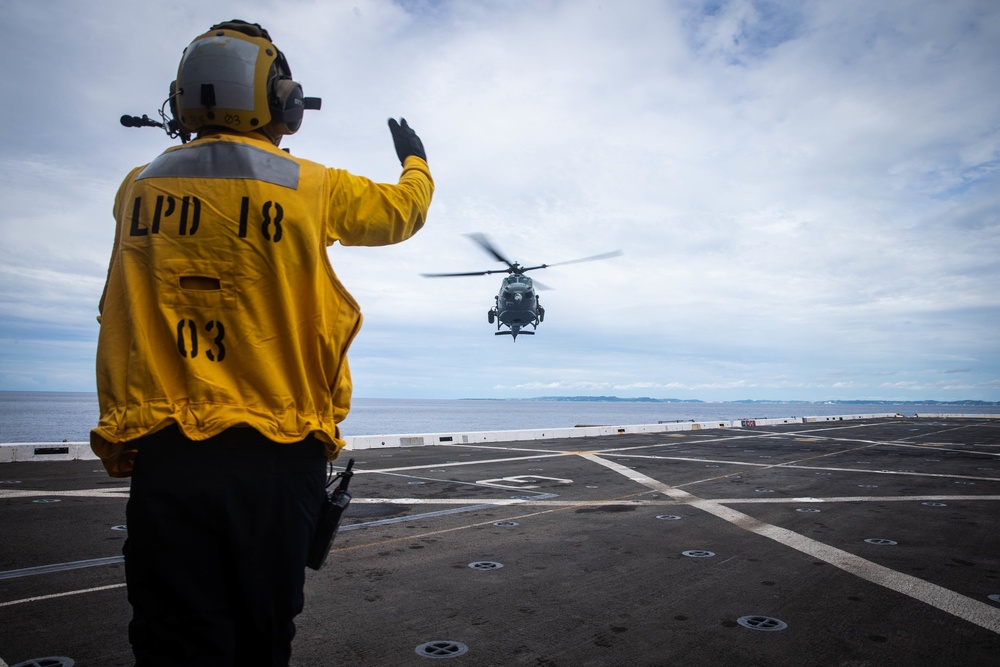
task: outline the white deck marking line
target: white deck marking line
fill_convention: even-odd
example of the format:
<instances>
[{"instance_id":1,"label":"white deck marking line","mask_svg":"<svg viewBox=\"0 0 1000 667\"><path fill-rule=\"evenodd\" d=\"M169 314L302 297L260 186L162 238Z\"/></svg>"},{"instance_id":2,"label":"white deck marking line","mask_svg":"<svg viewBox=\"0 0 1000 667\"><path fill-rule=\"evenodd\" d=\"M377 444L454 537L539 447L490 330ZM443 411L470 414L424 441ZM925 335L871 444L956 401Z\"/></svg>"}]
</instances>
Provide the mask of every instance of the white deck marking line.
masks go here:
<instances>
[{"instance_id":1,"label":"white deck marking line","mask_svg":"<svg viewBox=\"0 0 1000 667\"><path fill-rule=\"evenodd\" d=\"M505 486L486 484L479 482L469 482L448 478L444 479L429 477L423 477L415 475L409 475L401 473L387 472L382 471L381 474L409 479L418 481L436 483L446 483L450 484L471 486L479 488L495 489L500 488L513 491L519 491L524 490L528 487ZM531 493L539 493L533 491Z\"/></svg>"},{"instance_id":2,"label":"white deck marking line","mask_svg":"<svg viewBox=\"0 0 1000 667\"><path fill-rule=\"evenodd\" d=\"M461 462L438 463L389 468L369 469L354 467L354 474L368 474L402 472L406 471L427 469L444 468L460 466L481 465L491 463L501 463L570 456L577 452L563 451L554 453L548 449L546 454L537 454L532 456L504 458Z\"/></svg>"},{"instance_id":3,"label":"white deck marking line","mask_svg":"<svg viewBox=\"0 0 1000 667\"><path fill-rule=\"evenodd\" d=\"M991 631L1000 635L1000 609L915 577L901 573L789 530L760 521L746 514L722 505L719 501L705 500L596 455L584 454L582 457L615 471L635 482L679 500L686 500L687 504L707 512L743 529L770 539L828 563L844 571L876 584L918 600Z\"/></svg>"},{"instance_id":4,"label":"white deck marking line","mask_svg":"<svg viewBox=\"0 0 1000 667\"><path fill-rule=\"evenodd\" d=\"M841 468L797 465L793 463L787 464L780 464L774 467L779 468L810 470L817 470L860 473L910 476L967 480L990 481L1000 481L1000 478L994 477L977 476L935 473L914 472L880 469L852 468Z\"/></svg>"},{"instance_id":5,"label":"white deck marking line","mask_svg":"<svg viewBox=\"0 0 1000 667\"><path fill-rule=\"evenodd\" d=\"M98 558L24 568L13 570L9 570L0 572L0 580L51 573L93 567L124 563L124 557L120 555L118 556L102 557Z\"/></svg>"},{"instance_id":6,"label":"white deck marking line","mask_svg":"<svg viewBox=\"0 0 1000 667\"><path fill-rule=\"evenodd\" d=\"M905 438L903 440L911 439L915 437L922 437L935 436L944 433L960 430L964 430L978 426L980 424L961 424L963 425L952 426L935 431Z\"/></svg>"},{"instance_id":7,"label":"white deck marking line","mask_svg":"<svg viewBox=\"0 0 1000 667\"><path fill-rule=\"evenodd\" d=\"M994 457L1000 457L1000 453L988 452L969 448L959 449L952 447L930 444L887 443L888 446L914 448L933 451L956 451L968 454L973 454ZM984 445L977 445L980 447Z\"/></svg>"},{"instance_id":8,"label":"white deck marking line","mask_svg":"<svg viewBox=\"0 0 1000 667\"><path fill-rule=\"evenodd\" d=\"M519 505L524 506L569 506L585 504L598 506L603 505L669 506L688 503L686 499L653 500L621 500L605 499L592 501L540 499L536 500L514 499L463 499L457 498L441 499L393 498L354 498L351 504L426 505L467 505L475 502L477 510L482 506L498 507ZM926 495L924 496L862 496L814 497L741 498L708 499L709 501L724 505L739 504L789 504L855 502L908 502L987 501L991 502L1000 501L1000 495ZM416 519L427 515L418 515L409 518Z\"/></svg>"},{"instance_id":9,"label":"white deck marking line","mask_svg":"<svg viewBox=\"0 0 1000 667\"><path fill-rule=\"evenodd\" d=\"M905 447L930 448L939 451L959 451L965 453L981 453L985 455L994 456L999 455L987 452L979 452L968 448L952 449L946 445L955 443L929 443L921 444L917 443L909 444L904 441L919 437L926 438L957 430L972 428L974 424L964 425L916 435L889 441L872 441L849 438L826 437L827 440L836 440L852 442L861 442L878 445ZM804 430L780 432L781 435L804 435L818 433L828 430L837 430L835 429ZM841 428L857 428L865 425L847 426Z\"/></svg>"},{"instance_id":10,"label":"white deck marking line","mask_svg":"<svg viewBox=\"0 0 1000 667\"><path fill-rule=\"evenodd\" d=\"M916 502L979 501L1000 501L1000 495L928 495L924 496L863 496L829 497L818 498L814 497L782 498L729 498L711 499L711 501L722 505L741 504L780 504L813 503L862 502L903 502L912 501Z\"/></svg>"},{"instance_id":11,"label":"white deck marking line","mask_svg":"<svg viewBox=\"0 0 1000 667\"><path fill-rule=\"evenodd\" d=\"M368 498L352 500L352 505L358 504L421 505L467 505L474 502L478 504L477 509L481 506L498 507L519 505L524 506L540 506L627 505L644 506L677 505L681 501L673 500L625 500L603 499L591 501L581 500L552 500L547 497L541 497L537 499L478 499L474 500L453 498L449 499L430 499Z\"/></svg>"},{"instance_id":12,"label":"white deck marking line","mask_svg":"<svg viewBox=\"0 0 1000 667\"><path fill-rule=\"evenodd\" d=\"M498 444L491 445L487 444L482 444L438 443L432 446L446 448L451 447L455 448L476 449L483 449L497 451L526 452L537 452L548 455L553 453L552 448L519 447L515 447ZM566 452L560 450L562 454Z\"/></svg>"},{"instance_id":13,"label":"white deck marking line","mask_svg":"<svg viewBox=\"0 0 1000 667\"><path fill-rule=\"evenodd\" d=\"M0 490L0 499L28 498L33 497L68 497L101 498L127 499L129 492L129 487L119 489L95 489L73 490Z\"/></svg>"},{"instance_id":14,"label":"white deck marking line","mask_svg":"<svg viewBox=\"0 0 1000 667\"><path fill-rule=\"evenodd\" d=\"M464 506L460 507L413 515L407 515L382 519L378 519L361 523L341 525L338 530L341 532L376 526L387 525L417 521L424 519L432 518L488 509L492 509L494 505L488 503L484 503L475 505L467 505L467 499Z\"/></svg>"},{"instance_id":15,"label":"white deck marking line","mask_svg":"<svg viewBox=\"0 0 1000 667\"><path fill-rule=\"evenodd\" d=\"M760 463L720 459L698 458L676 456L625 454L616 453L613 455L631 459L663 460L666 461L681 461L697 463L726 464L756 467L774 467L779 464L769 463ZM591 452L596 455L608 455L608 452Z\"/></svg>"},{"instance_id":16,"label":"white deck marking line","mask_svg":"<svg viewBox=\"0 0 1000 667\"><path fill-rule=\"evenodd\" d=\"M437 530L419 534L407 535L366 543L338 547L334 546L331 550L330 554L341 552L371 548L397 542L411 541L437 535L495 524L498 519L492 519L485 521ZM512 516L505 519L509 521L528 518L565 510L561 507L542 510L525 514ZM581 506L586 506L588 503L576 503Z\"/></svg>"},{"instance_id":17,"label":"white deck marking line","mask_svg":"<svg viewBox=\"0 0 1000 667\"><path fill-rule=\"evenodd\" d=\"M823 458L845 454L849 454L869 448L873 445L864 445L849 449L826 453L807 457L796 460L779 463L759 464L747 464L750 465L756 465L764 469L772 469L782 467L789 467L793 464L798 464ZM729 474L717 475L706 479L693 481L678 485L673 488L678 488L695 485L726 478L734 475L734 472Z\"/></svg>"},{"instance_id":18,"label":"white deck marking line","mask_svg":"<svg viewBox=\"0 0 1000 667\"><path fill-rule=\"evenodd\" d=\"M5 602L0 603L0 607L4 607L16 605L24 603L40 601L68 596L126 587L126 583L118 583L99 587L40 596ZM1 663L0 667L4 667Z\"/></svg>"},{"instance_id":19,"label":"white deck marking line","mask_svg":"<svg viewBox=\"0 0 1000 667\"><path fill-rule=\"evenodd\" d=\"M823 466L810 466L800 465L792 462L777 464L765 464L719 460L711 460L705 459L700 461L715 464L753 467L758 468L803 470L810 470L864 474L892 475L963 480L973 480L991 482L998 482L1000 478L993 477L962 475L938 473L897 471L882 469L854 468L846 468ZM701 480L680 484L675 488L681 488L709 481L713 481L738 473L730 473ZM691 459L677 459L673 457L649 457L667 460L680 460L691 461Z\"/></svg>"}]
</instances>

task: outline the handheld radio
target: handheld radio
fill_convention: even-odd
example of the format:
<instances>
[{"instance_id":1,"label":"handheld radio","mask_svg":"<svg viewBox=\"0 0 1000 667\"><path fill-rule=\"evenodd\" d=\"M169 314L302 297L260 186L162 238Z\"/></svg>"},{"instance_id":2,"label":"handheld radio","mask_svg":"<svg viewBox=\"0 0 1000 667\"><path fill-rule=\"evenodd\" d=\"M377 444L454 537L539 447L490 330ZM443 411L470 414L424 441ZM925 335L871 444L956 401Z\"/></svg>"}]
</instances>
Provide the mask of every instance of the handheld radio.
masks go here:
<instances>
[{"instance_id":1,"label":"handheld radio","mask_svg":"<svg viewBox=\"0 0 1000 667\"><path fill-rule=\"evenodd\" d=\"M336 481L341 480L334 490L326 492L326 497L321 508L320 515L309 551L307 565L310 569L319 570L323 566L330 552L331 546L337 532L343 514L351 502L352 495L347 491L350 481L354 474L352 470L355 462L353 458L348 461L346 469L333 477L327 485L327 490Z\"/></svg>"}]
</instances>

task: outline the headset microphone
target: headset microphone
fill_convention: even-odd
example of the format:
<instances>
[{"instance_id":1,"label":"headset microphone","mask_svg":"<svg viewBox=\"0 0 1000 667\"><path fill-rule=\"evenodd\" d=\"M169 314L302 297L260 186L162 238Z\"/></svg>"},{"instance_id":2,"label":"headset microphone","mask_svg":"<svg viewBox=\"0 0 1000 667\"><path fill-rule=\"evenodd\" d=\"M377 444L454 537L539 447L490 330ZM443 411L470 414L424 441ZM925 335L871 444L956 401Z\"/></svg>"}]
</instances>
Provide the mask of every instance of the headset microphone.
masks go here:
<instances>
[{"instance_id":1,"label":"headset microphone","mask_svg":"<svg viewBox=\"0 0 1000 667\"><path fill-rule=\"evenodd\" d=\"M169 117L161 110L160 114L164 122L155 121L144 114L140 117L126 114L121 116L120 121L121 125L125 127L155 127L162 128L170 138L180 138L183 144L190 140L190 133L180 128L176 120Z\"/></svg>"},{"instance_id":2,"label":"headset microphone","mask_svg":"<svg viewBox=\"0 0 1000 667\"><path fill-rule=\"evenodd\" d=\"M121 116L120 121L123 126L128 127L165 127L162 123L152 120L145 113L142 117L127 115L128 114Z\"/></svg>"}]
</instances>

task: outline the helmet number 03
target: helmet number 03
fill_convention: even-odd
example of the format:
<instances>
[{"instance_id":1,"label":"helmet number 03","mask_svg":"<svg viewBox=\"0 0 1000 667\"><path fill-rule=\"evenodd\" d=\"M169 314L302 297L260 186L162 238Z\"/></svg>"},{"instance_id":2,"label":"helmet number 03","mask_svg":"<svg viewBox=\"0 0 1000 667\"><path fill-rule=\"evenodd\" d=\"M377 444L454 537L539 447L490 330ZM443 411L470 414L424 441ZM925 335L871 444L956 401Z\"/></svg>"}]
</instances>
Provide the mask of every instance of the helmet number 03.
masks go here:
<instances>
[{"instance_id":1,"label":"helmet number 03","mask_svg":"<svg viewBox=\"0 0 1000 667\"><path fill-rule=\"evenodd\" d=\"M199 326L191 319L180 319L176 325L177 343L177 349L182 357L194 360L199 355ZM226 351L223 341L225 334L225 329L222 323L216 320L211 320L205 324L204 330L207 334L207 338L210 345L205 351L205 356L211 362L220 362L224 359Z\"/></svg>"}]
</instances>

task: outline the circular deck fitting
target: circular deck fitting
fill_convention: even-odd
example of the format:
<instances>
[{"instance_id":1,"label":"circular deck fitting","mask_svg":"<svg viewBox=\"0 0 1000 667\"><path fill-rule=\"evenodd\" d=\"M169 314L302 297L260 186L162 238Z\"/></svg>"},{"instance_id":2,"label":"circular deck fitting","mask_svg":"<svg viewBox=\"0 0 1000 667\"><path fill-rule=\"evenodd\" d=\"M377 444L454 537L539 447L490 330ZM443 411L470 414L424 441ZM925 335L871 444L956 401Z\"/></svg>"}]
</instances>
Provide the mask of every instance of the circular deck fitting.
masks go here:
<instances>
[{"instance_id":1,"label":"circular deck fitting","mask_svg":"<svg viewBox=\"0 0 1000 667\"><path fill-rule=\"evenodd\" d=\"M818 513L822 511L820 509L812 508L797 508L796 510L797 512L806 513Z\"/></svg>"},{"instance_id":2,"label":"circular deck fitting","mask_svg":"<svg viewBox=\"0 0 1000 667\"><path fill-rule=\"evenodd\" d=\"M494 526L503 527L514 527L519 525L519 523L514 521L498 521L493 524Z\"/></svg>"},{"instance_id":3,"label":"circular deck fitting","mask_svg":"<svg viewBox=\"0 0 1000 667\"><path fill-rule=\"evenodd\" d=\"M76 664L73 659L61 656L59 657L49 657L27 660L11 666L12 667L72 667Z\"/></svg>"},{"instance_id":4,"label":"circular deck fitting","mask_svg":"<svg viewBox=\"0 0 1000 667\"><path fill-rule=\"evenodd\" d=\"M923 502L922 505L932 507L944 507L948 505L946 503L938 502Z\"/></svg>"},{"instance_id":5,"label":"circular deck fitting","mask_svg":"<svg viewBox=\"0 0 1000 667\"><path fill-rule=\"evenodd\" d=\"M468 646L459 642L447 640L434 640L436 641L427 642L416 647L416 653L422 657L433 658L451 658L461 656L468 652Z\"/></svg>"},{"instance_id":6,"label":"circular deck fitting","mask_svg":"<svg viewBox=\"0 0 1000 667\"><path fill-rule=\"evenodd\" d=\"M779 619L767 616L753 615L737 618L738 624L749 629L763 631L779 631L788 628L787 624Z\"/></svg>"},{"instance_id":7,"label":"circular deck fitting","mask_svg":"<svg viewBox=\"0 0 1000 667\"><path fill-rule=\"evenodd\" d=\"M689 557L697 558L701 558L714 557L715 553L710 551L702 550L688 550L682 552L682 555Z\"/></svg>"},{"instance_id":8,"label":"circular deck fitting","mask_svg":"<svg viewBox=\"0 0 1000 667\"><path fill-rule=\"evenodd\" d=\"M504 567L502 563L497 562L485 561L478 561L478 562L469 563L468 567L472 569L481 570L494 570L499 569Z\"/></svg>"},{"instance_id":9,"label":"circular deck fitting","mask_svg":"<svg viewBox=\"0 0 1000 667\"><path fill-rule=\"evenodd\" d=\"M864 541L867 543L877 545L896 545L899 543L890 539L878 538L866 538Z\"/></svg>"},{"instance_id":10,"label":"circular deck fitting","mask_svg":"<svg viewBox=\"0 0 1000 667\"><path fill-rule=\"evenodd\" d=\"M683 517L676 515L657 515L655 518L659 520L672 521L681 520Z\"/></svg>"},{"instance_id":11,"label":"circular deck fitting","mask_svg":"<svg viewBox=\"0 0 1000 667\"><path fill-rule=\"evenodd\" d=\"M110 529L117 531L127 531L127 526L125 525L116 525L118 526L114 526Z\"/></svg>"},{"instance_id":12,"label":"circular deck fitting","mask_svg":"<svg viewBox=\"0 0 1000 667\"><path fill-rule=\"evenodd\" d=\"M57 503L61 502L61 499L49 498L42 499L36 499L31 502L33 503L42 504L53 503Z\"/></svg>"}]
</instances>

